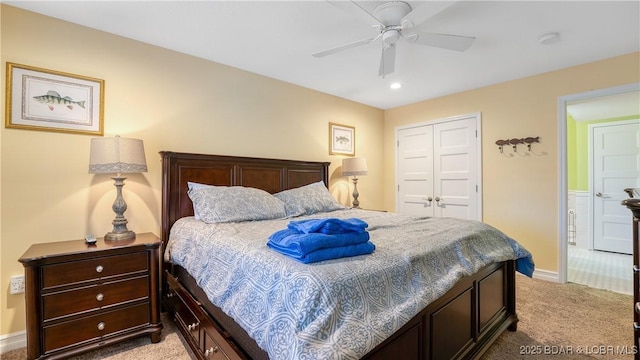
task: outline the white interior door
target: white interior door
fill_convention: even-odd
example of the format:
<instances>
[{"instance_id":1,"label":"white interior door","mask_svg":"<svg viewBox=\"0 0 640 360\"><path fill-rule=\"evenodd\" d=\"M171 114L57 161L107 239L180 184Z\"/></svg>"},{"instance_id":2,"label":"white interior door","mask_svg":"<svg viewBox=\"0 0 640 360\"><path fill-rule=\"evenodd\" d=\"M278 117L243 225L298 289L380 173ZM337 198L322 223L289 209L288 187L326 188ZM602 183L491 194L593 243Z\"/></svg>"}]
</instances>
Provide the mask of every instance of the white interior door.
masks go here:
<instances>
[{"instance_id":1,"label":"white interior door","mask_svg":"<svg viewBox=\"0 0 640 360\"><path fill-rule=\"evenodd\" d=\"M640 120L615 123L609 123L597 124L590 126L592 156L591 167L591 191L593 222L593 249L598 250L632 254L632 228L628 210L620 202L629 196L623 190L627 188L640 188Z\"/></svg>"},{"instance_id":2,"label":"white interior door","mask_svg":"<svg viewBox=\"0 0 640 360\"><path fill-rule=\"evenodd\" d=\"M479 115L466 116L398 128L396 132L397 148L397 212L425 216L452 217L481 220L479 183L481 179L479 165L480 150L478 137Z\"/></svg>"},{"instance_id":3,"label":"white interior door","mask_svg":"<svg viewBox=\"0 0 640 360\"><path fill-rule=\"evenodd\" d=\"M469 118L460 120L435 124L433 133L434 137L434 181L435 217L451 217L469 219L477 219L478 193L477 189L478 177L476 162L478 157L476 145L476 125L475 118Z\"/></svg>"},{"instance_id":4,"label":"white interior door","mask_svg":"<svg viewBox=\"0 0 640 360\"><path fill-rule=\"evenodd\" d=\"M433 199L429 202L428 197L433 198L433 126L418 126L397 130L397 165L398 187L398 212L408 214L423 216L433 216Z\"/></svg>"}]
</instances>

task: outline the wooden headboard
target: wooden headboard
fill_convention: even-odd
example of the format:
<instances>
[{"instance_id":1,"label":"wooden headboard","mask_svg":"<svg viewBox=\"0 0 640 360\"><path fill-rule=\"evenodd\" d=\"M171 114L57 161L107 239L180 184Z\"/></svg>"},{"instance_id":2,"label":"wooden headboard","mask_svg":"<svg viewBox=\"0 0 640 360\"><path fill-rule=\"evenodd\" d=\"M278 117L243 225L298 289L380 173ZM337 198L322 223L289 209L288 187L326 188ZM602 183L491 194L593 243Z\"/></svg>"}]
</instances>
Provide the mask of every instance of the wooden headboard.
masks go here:
<instances>
[{"instance_id":1,"label":"wooden headboard","mask_svg":"<svg viewBox=\"0 0 640 360\"><path fill-rule=\"evenodd\" d=\"M328 186L328 172L329 162L313 162L289 160L198 154L161 151L163 168L162 173L162 231L161 238L164 246L168 240L170 230L173 223L182 217L193 215L192 203L187 194L187 182L194 182L222 186L243 186L257 188L273 193L310 184L315 182L322 181Z\"/></svg>"}]
</instances>

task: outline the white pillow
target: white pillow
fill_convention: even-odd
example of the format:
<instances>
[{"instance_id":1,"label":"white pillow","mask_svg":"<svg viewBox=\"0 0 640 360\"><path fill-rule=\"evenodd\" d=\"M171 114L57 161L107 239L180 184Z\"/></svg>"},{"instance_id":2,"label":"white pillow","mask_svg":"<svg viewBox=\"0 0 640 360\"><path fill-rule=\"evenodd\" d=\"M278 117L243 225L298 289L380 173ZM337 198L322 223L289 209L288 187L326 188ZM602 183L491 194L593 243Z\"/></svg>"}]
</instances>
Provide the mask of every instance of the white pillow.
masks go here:
<instances>
[{"instance_id":1,"label":"white pillow","mask_svg":"<svg viewBox=\"0 0 640 360\"><path fill-rule=\"evenodd\" d=\"M284 218L286 216L284 203L267 192L259 189L239 186L194 186L187 192L194 205L194 214L197 213L200 220L209 223L235 222Z\"/></svg>"}]
</instances>

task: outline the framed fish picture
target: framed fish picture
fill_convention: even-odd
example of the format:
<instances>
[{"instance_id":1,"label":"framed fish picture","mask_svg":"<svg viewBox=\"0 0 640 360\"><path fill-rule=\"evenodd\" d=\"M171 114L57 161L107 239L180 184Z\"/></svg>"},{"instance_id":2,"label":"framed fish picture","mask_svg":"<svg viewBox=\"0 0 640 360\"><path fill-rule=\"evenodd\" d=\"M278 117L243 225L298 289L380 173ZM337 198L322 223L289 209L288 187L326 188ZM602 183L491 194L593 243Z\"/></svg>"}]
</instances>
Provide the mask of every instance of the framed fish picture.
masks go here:
<instances>
[{"instance_id":1,"label":"framed fish picture","mask_svg":"<svg viewBox=\"0 0 640 360\"><path fill-rule=\"evenodd\" d=\"M329 122L329 154L334 155L342 155L355 156L355 127L333 123Z\"/></svg>"},{"instance_id":2,"label":"framed fish picture","mask_svg":"<svg viewBox=\"0 0 640 360\"><path fill-rule=\"evenodd\" d=\"M104 80L7 62L6 112L5 127L11 128L94 135L103 135L104 93Z\"/></svg>"}]
</instances>

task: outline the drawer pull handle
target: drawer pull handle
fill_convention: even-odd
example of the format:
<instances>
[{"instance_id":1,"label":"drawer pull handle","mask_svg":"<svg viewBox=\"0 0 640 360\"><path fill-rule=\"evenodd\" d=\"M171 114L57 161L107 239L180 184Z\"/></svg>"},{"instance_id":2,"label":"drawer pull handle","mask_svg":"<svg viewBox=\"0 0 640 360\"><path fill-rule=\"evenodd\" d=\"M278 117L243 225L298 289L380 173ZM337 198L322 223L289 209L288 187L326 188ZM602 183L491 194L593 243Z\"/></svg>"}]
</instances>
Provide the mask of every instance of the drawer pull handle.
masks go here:
<instances>
[{"instance_id":1,"label":"drawer pull handle","mask_svg":"<svg viewBox=\"0 0 640 360\"><path fill-rule=\"evenodd\" d=\"M96 272L99 273L101 273L104 269L102 265L98 265L96 268Z\"/></svg>"},{"instance_id":2,"label":"drawer pull handle","mask_svg":"<svg viewBox=\"0 0 640 360\"><path fill-rule=\"evenodd\" d=\"M96 300L98 301L102 301L104 299L104 295L101 293L100 293L96 295Z\"/></svg>"},{"instance_id":3,"label":"drawer pull handle","mask_svg":"<svg viewBox=\"0 0 640 360\"><path fill-rule=\"evenodd\" d=\"M209 357L208 356L213 354L217 352L218 352L219 349L216 345L215 347L211 347L211 348L205 351L205 357Z\"/></svg>"},{"instance_id":4,"label":"drawer pull handle","mask_svg":"<svg viewBox=\"0 0 640 360\"><path fill-rule=\"evenodd\" d=\"M194 330L197 328L198 324L194 323L187 326L187 327L189 331Z\"/></svg>"},{"instance_id":5,"label":"drawer pull handle","mask_svg":"<svg viewBox=\"0 0 640 360\"><path fill-rule=\"evenodd\" d=\"M99 322L97 326L98 330L102 330L100 331L104 330L105 326L105 323L103 322Z\"/></svg>"}]
</instances>

